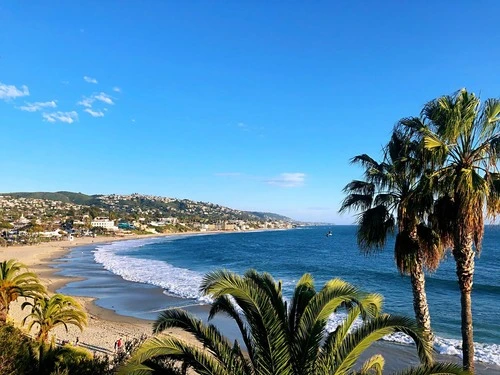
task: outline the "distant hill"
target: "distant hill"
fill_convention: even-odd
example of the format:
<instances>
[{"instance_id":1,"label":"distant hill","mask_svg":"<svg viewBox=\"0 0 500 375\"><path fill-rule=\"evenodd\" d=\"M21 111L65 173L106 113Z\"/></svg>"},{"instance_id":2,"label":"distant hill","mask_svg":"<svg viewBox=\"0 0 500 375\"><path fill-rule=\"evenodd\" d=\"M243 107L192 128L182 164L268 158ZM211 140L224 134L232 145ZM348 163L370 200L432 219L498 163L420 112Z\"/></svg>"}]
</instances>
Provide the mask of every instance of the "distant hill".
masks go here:
<instances>
[{"instance_id":1,"label":"distant hill","mask_svg":"<svg viewBox=\"0 0 500 375\"><path fill-rule=\"evenodd\" d=\"M188 217L195 217L225 220L251 220L264 221L271 220L291 222L295 222L294 220L285 216L273 213L266 212L246 211L236 210L211 203L203 202L197 202L186 199L182 199L136 194L124 195L87 195L82 193L78 193L65 191L57 192L23 192L1 193L0 196L9 196L13 198L41 199L45 200L58 201L77 205L97 207L107 211L114 211L124 213L136 213L147 212L153 215L161 216Z\"/></svg>"},{"instance_id":2,"label":"distant hill","mask_svg":"<svg viewBox=\"0 0 500 375\"><path fill-rule=\"evenodd\" d=\"M79 205L96 205L99 201L95 198L99 195L88 195L81 193L77 193L65 191L61 191L57 192L24 192L2 193L0 195L5 196L10 196L14 198L20 198L41 199L57 201L61 201L67 203L71 203Z\"/></svg>"},{"instance_id":3,"label":"distant hill","mask_svg":"<svg viewBox=\"0 0 500 375\"><path fill-rule=\"evenodd\" d=\"M263 220L274 220L291 221L295 221L287 217L279 214L267 212L248 211L246 212L257 217Z\"/></svg>"}]
</instances>

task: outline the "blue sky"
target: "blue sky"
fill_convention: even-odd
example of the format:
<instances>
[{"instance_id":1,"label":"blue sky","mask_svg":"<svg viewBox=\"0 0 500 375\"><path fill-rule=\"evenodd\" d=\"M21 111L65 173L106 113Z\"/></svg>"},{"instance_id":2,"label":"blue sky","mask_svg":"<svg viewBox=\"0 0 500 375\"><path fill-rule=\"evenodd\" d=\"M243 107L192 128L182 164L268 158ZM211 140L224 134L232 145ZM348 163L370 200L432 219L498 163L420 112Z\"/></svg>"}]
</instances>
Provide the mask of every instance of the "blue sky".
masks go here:
<instances>
[{"instance_id":1,"label":"blue sky","mask_svg":"<svg viewBox=\"0 0 500 375\"><path fill-rule=\"evenodd\" d=\"M361 176L361 169L349 165L350 157L365 152L378 158L395 122L404 116L417 115L425 102L465 87L485 98L499 96L500 29L497 21L500 5L497 1L378 2L286 1L77 1L6 1L0 3L0 117L2 169L0 192L74 190L89 194L134 192L206 201L246 210L273 211L301 220L352 223L352 215L337 215L344 184Z\"/></svg>"}]
</instances>

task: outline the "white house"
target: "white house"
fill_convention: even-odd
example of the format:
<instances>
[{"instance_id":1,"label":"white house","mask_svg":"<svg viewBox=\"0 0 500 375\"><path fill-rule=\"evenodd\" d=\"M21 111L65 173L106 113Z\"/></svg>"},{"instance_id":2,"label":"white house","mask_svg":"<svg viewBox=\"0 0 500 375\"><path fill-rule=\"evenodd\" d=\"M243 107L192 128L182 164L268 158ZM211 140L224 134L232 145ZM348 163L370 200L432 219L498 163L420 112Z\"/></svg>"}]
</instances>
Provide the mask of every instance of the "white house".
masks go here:
<instances>
[{"instance_id":1,"label":"white house","mask_svg":"<svg viewBox=\"0 0 500 375\"><path fill-rule=\"evenodd\" d=\"M113 220L110 220L106 218L96 218L91 221L91 226L94 227L98 227L103 228L109 230L113 230L117 229Z\"/></svg>"}]
</instances>

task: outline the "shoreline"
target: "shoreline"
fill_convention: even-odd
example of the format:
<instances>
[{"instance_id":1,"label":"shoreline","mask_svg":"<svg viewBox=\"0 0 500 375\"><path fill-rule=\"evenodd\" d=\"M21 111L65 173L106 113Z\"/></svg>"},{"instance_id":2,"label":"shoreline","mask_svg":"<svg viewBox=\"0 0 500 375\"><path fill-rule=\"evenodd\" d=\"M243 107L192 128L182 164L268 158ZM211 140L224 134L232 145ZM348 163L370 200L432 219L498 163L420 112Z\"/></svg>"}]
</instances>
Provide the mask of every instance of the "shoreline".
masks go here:
<instances>
[{"instance_id":1,"label":"shoreline","mask_svg":"<svg viewBox=\"0 0 500 375\"><path fill-rule=\"evenodd\" d=\"M83 277L55 275L58 271L54 266L59 258L63 257L73 248L120 241L173 236L215 234L224 234L229 232L188 232L186 233L176 233L141 235L134 235L123 237L116 237L78 238L73 241L63 241L51 242L34 245L0 248L0 261L13 258L17 259L38 275L51 294L70 283L86 279ZM69 340L73 344L78 336L81 346L101 353L114 354L114 342L120 337L125 340L142 337L143 333L150 337L152 333L151 325L153 321L119 314L111 309L98 306L95 302L98 298L84 297L75 297L83 306L88 315L88 326L81 333L77 328L70 326L67 333L60 327L51 332L59 339ZM414 348L410 346L404 346L388 342L380 342L372 346L367 352L371 355L380 352L386 360L385 370L389 372L396 371L418 364ZM500 366L476 362L476 374L500 374ZM19 326L22 318L28 314L20 309L21 301L11 304L10 318ZM460 363L461 359L456 356L442 355L436 354L436 360ZM168 330L168 332L187 338L187 334L181 331Z\"/></svg>"}]
</instances>

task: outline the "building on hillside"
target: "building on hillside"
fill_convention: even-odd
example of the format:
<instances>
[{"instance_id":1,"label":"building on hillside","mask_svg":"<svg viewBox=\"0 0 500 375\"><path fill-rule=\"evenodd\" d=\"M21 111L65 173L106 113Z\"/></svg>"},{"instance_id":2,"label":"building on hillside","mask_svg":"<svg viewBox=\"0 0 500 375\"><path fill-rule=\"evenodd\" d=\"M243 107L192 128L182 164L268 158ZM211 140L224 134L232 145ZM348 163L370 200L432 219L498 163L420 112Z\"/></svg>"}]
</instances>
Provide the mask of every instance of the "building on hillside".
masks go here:
<instances>
[{"instance_id":1,"label":"building on hillside","mask_svg":"<svg viewBox=\"0 0 500 375\"><path fill-rule=\"evenodd\" d=\"M98 227L103 228L109 230L113 230L117 229L113 220L109 220L108 218L96 218L91 221L91 226L94 227Z\"/></svg>"},{"instance_id":2,"label":"building on hillside","mask_svg":"<svg viewBox=\"0 0 500 375\"><path fill-rule=\"evenodd\" d=\"M225 221L222 225L222 230L227 231L234 231L235 229L235 224L230 223L226 222Z\"/></svg>"}]
</instances>

